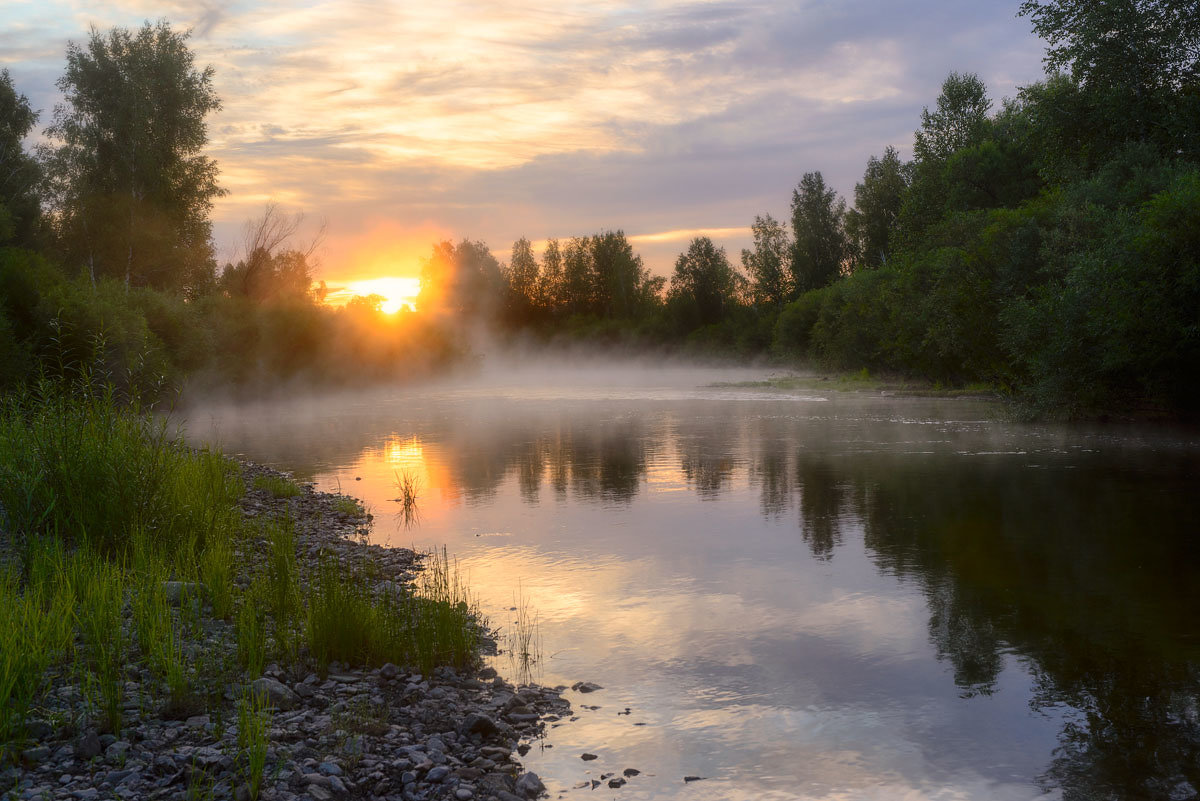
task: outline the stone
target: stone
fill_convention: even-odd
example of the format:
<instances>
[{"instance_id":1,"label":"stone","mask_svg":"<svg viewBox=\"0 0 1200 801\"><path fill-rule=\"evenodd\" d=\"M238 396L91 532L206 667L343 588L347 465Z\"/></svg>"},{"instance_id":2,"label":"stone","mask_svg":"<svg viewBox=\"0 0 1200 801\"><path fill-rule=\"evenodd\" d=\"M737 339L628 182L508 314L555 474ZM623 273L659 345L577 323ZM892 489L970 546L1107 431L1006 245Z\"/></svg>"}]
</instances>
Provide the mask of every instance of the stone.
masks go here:
<instances>
[{"instance_id":1,"label":"stone","mask_svg":"<svg viewBox=\"0 0 1200 801\"><path fill-rule=\"evenodd\" d=\"M489 737L498 733L499 729L495 721L484 715L476 713L471 713L459 723L458 732L466 735L479 734L485 737Z\"/></svg>"},{"instance_id":2,"label":"stone","mask_svg":"<svg viewBox=\"0 0 1200 801\"><path fill-rule=\"evenodd\" d=\"M342 769L337 764L330 762L321 762L318 766L319 773L328 776L342 775L343 773Z\"/></svg>"},{"instance_id":3,"label":"stone","mask_svg":"<svg viewBox=\"0 0 1200 801\"><path fill-rule=\"evenodd\" d=\"M22 760L29 763L37 763L46 760L51 754L51 749L47 746L40 746L28 749L21 752Z\"/></svg>"},{"instance_id":4,"label":"stone","mask_svg":"<svg viewBox=\"0 0 1200 801\"><path fill-rule=\"evenodd\" d=\"M102 748L99 736L94 732L89 732L80 738L76 746L76 755L83 760L89 760L100 755Z\"/></svg>"},{"instance_id":5,"label":"stone","mask_svg":"<svg viewBox=\"0 0 1200 801\"><path fill-rule=\"evenodd\" d=\"M609 787L614 789L619 788L627 783L624 778L619 777L609 780L608 785Z\"/></svg>"},{"instance_id":6,"label":"stone","mask_svg":"<svg viewBox=\"0 0 1200 801\"><path fill-rule=\"evenodd\" d=\"M114 763L123 762L126 758L131 747L130 743L123 741L115 741L105 749L105 757L109 762Z\"/></svg>"},{"instance_id":7,"label":"stone","mask_svg":"<svg viewBox=\"0 0 1200 801\"><path fill-rule=\"evenodd\" d=\"M381 677L387 679L395 679L399 674L399 668L395 665L389 662L384 664L379 670Z\"/></svg>"},{"instance_id":8,"label":"stone","mask_svg":"<svg viewBox=\"0 0 1200 801\"><path fill-rule=\"evenodd\" d=\"M442 764L431 768L426 775L426 780L432 783L438 783L443 781L450 773L450 769Z\"/></svg>"},{"instance_id":9,"label":"stone","mask_svg":"<svg viewBox=\"0 0 1200 801\"><path fill-rule=\"evenodd\" d=\"M580 758L584 761L590 761L598 759L598 755L590 753L583 753Z\"/></svg>"},{"instance_id":10,"label":"stone","mask_svg":"<svg viewBox=\"0 0 1200 801\"><path fill-rule=\"evenodd\" d=\"M637 769L633 768L625 768L622 774L626 777L633 777L639 775L641 771Z\"/></svg>"},{"instance_id":11,"label":"stone","mask_svg":"<svg viewBox=\"0 0 1200 801\"><path fill-rule=\"evenodd\" d=\"M466 788L459 787L455 792L455 798L459 801L469 801L474 795L473 791Z\"/></svg>"},{"instance_id":12,"label":"stone","mask_svg":"<svg viewBox=\"0 0 1200 801\"><path fill-rule=\"evenodd\" d=\"M707 777L695 776L684 776L684 782L687 783L704 780Z\"/></svg>"},{"instance_id":13,"label":"stone","mask_svg":"<svg viewBox=\"0 0 1200 801\"><path fill-rule=\"evenodd\" d=\"M536 798L545 792L545 787L536 773L529 772L523 774L516 780L515 787L517 795L530 799Z\"/></svg>"},{"instance_id":14,"label":"stone","mask_svg":"<svg viewBox=\"0 0 1200 801\"><path fill-rule=\"evenodd\" d=\"M572 690L582 693L589 693L604 689L602 686L591 682L577 682L571 686Z\"/></svg>"},{"instance_id":15,"label":"stone","mask_svg":"<svg viewBox=\"0 0 1200 801\"><path fill-rule=\"evenodd\" d=\"M339 795L344 795L349 791L342 779L339 776L333 775L329 777L329 788L335 793Z\"/></svg>"},{"instance_id":16,"label":"stone","mask_svg":"<svg viewBox=\"0 0 1200 801\"><path fill-rule=\"evenodd\" d=\"M251 687L254 692L265 696L272 706L285 711L295 708L300 702L297 695L285 685L275 679L264 676L252 682Z\"/></svg>"}]
</instances>

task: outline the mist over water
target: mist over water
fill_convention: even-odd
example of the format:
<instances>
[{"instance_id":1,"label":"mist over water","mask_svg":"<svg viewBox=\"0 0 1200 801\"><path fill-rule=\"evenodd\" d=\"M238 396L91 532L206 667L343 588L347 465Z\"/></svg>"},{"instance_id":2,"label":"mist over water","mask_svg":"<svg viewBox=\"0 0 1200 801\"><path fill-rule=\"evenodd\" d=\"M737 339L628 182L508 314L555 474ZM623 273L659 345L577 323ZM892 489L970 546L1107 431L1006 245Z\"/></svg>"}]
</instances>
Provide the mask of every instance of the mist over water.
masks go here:
<instances>
[{"instance_id":1,"label":"mist over water","mask_svg":"<svg viewBox=\"0 0 1200 801\"><path fill-rule=\"evenodd\" d=\"M1002 421L997 407L979 401L896 397L824 389L815 381L796 391L730 384L763 379L767 371L589 361L572 365L490 360L477 374L437 384L243 405L193 406L188 435L362 498L376 515L374 540L399 545L442 546L458 556L494 625L509 626L518 591L537 611L543 655L537 680L547 684L599 683L604 691L571 695L578 720L561 722L525 759L553 792L632 766L643 772L615 793L631 798L915 798L1154 797L1185 793L1199 764L1196 683L1200 644L1192 633L1200 603L1190 498L1200 454L1194 435L1139 429L1020 425ZM405 526L396 500L398 475L412 476L419 486L419 524ZM514 667L501 655L496 668L513 676Z\"/></svg>"}]
</instances>

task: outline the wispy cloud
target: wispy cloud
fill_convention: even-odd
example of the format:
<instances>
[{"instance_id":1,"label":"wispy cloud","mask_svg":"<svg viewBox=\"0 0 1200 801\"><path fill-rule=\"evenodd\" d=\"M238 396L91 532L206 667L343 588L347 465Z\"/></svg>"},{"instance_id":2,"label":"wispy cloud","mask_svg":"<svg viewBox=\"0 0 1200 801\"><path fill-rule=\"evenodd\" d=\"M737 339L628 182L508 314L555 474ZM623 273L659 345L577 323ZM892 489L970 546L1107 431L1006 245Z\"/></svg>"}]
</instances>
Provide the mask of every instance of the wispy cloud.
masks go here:
<instances>
[{"instance_id":1,"label":"wispy cloud","mask_svg":"<svg viewBox=\"0 0 1200 801\"><path fill-rule=\"evenodd\" d=\"M792 187L805 170L820 169L847 194L869 156L889 144L907 146L922 105L933 102L939 81L951 69L979 71L999 95L1040 75L1040 47L1007 4L965 4L950 0L918 0L901 6L876 0L761 2L600 0L398 3L388 0L313 0L302 5L280 0L55 0L6 3L0 13L0 58L25 92L49 110L66 41L85 39L88 26L135 25L162 16L191 29L199 63L213 65L224 108L211 120L212 148L230 193L216 208L218 233L228 230L271 198L327 219L346 247L328 253L329 270L351 273L351 243L389 221L411 229L429 224L502 247L522 234L538 238L612 228L655 232L717 229L732 247L740 244L755 213L785 211ZM665 271L678 239L638 239L650 262Z\"/></svg>"}]
</instances>

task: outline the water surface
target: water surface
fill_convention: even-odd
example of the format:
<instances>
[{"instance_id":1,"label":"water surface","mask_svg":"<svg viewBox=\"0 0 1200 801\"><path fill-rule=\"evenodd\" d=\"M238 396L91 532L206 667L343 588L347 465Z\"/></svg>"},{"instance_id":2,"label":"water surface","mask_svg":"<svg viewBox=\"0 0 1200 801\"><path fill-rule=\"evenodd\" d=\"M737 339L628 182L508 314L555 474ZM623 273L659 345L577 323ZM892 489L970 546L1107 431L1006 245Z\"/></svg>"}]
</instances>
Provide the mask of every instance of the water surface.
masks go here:
<instances>
[{"instance_id":1,"label":"water surface","mask_svg":"<svg viewBox=\"0 0 1200 801\"><path fill-rule=\"evenodd\" d=\"M589 696L569 692L578 719L557 725L525 759L556 795L585 796L574 784L631 767L643 772L622 789L593 791L629 798L745 799L1192 798L1200 786L1198 589L1195 508L1200 445L1191 433L1157 429L1038 426L1002 422L997 408L981 401L907 398L821 389L795 391L709 386L759 373L664 370L496 374L471 383L194 410L189 434L362 498L376 514L374 541L422 547L446 545L459 558L494 625L507 626L518 591L538 611L543 657L538 681L554 685L590 680L606 688ZM396 476L406 472L420 481L419 525L405 527L396 502Z\"/></svg>"}]
</instances>

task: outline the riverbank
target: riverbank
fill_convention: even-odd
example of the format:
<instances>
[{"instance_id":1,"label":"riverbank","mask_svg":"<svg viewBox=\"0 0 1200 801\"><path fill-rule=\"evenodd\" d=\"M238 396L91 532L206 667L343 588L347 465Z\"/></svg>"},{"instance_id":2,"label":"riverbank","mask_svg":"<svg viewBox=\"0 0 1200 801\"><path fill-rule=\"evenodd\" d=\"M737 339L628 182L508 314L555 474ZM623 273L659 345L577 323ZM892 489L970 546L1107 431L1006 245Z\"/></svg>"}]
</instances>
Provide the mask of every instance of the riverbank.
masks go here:
<instances>
[{"instance_id":1,"label":"riverbank","mask_svg":"<svg viewBox=\"0 0 1200 801\"><path fill-rule=\"evenodd\" d=\"M435 659L449 664L419 669L373 658L380 649L366 649L364 659L326 658L343 654L345 643L330 643L320 634L322 599L349 592L331 611L345 613L342 628L355 629L351 613L431 613L429 605L406 606L412 599L450 592L433 604L460 597L452 566L442 557L371 545L365 539L371 520L350 497L317 492L265 467L243 463L238 466L244 490L237 502L243 536L232 538L231 606L209 582L171 579L159 583L168 606L166 635L177 658L174 677L138 644L140 595L132 589L117 603L116 644L124 643L113 703L107 706L96 676L96 657L84 631L65 649L80 658L53 660L22 718L23 729L8 745L10 757L0 775L6 799L214 798L330 801L339 798L510 800L536 798L544 789L536 775L523 772L514 752L571 709L558 689L512 685L481 664L480 651L489 642L485 625L473 615L467 627L472 643L466 658ZM289 545L295 583L276 585L294 597L261 604L276 610L306 599L305 635L292 638L266 614L250 615L251 598L274 589L261 583L265 563L281 561L280 544ZM349 584L328 582L333 569L355 579ZM466 600L453 600L453 612L468 612Z\"/></svg>"}]
</instances>

